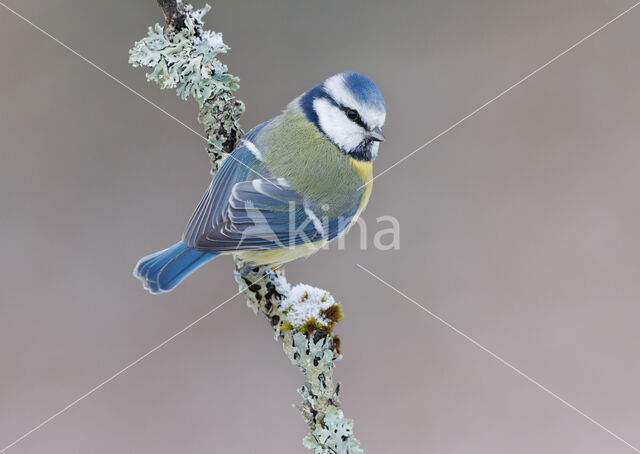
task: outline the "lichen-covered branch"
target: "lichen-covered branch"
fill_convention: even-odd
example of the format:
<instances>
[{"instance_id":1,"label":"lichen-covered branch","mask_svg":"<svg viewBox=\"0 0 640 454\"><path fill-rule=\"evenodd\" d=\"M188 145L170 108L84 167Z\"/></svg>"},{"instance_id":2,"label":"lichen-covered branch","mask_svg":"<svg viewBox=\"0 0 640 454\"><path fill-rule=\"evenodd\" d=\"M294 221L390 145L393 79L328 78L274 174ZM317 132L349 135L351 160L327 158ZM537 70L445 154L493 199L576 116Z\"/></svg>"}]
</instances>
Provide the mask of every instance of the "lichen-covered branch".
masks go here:
<instances>
[{"instance_id":1,"label":"lichen-covered branch","mask_svg":"<svg viewBox=\"0 0 640 454\"><path fill-rule=\"evenodd\" d=\"M256 313L261 312L266 316L274 330L274 337L282 339L285 353L304 375L305 383L298 391L304 400L297 406L310 429L310 434L304 438L303 444L318 454L327 454L331 453L350 454L362 453L359 442L353 434L353 420L343 417L338 396L340 386L333 381L334 361L341 359L339 339L333 333L333 328L342 316L341 306L329 293L324 290L301 284L291 287L285 279L283 270L270 267L259 267L248 269L241 262L236 261L236 279L248 299L248 304Z\"/></svg>"},{"instance_id":2,"label":"lichen-covered branch","mask_svg":"<svg viewBox=\"0 0 640 454\"><path fill-rule=\"evenodd\" d=\"M185 100L191 95L198 103L200 108L198 118L199 122L204 125L211 166L215 172L225 156L232 152L243 133L237 121L244 111L244 104L232 94L239 86L239 79L228 73L228 68L216 57L221 53L227 52L229 48L224 43L221 34L208 30L204 30L202 18L210 9L209 5L195 11L191 5L183 5L175 0L158 0L170 25L165 29L157 23L154 27L149 27L147 36L137 42L130 51L129 63L136 67L148 67L147 80L156 82L162 89L175 88L179 96Z\"/></svg>"},{"instance_id":3,"label":"lichen-covered branch","mask_svg":"<svg viewBox=\"0 0 640 454\"><path fill-rule=\"evenodd\" d=\"M313 450L315 454L359 454L363 452L358 441L353 434L353 420L344 417L338 397L339 385L334 382L333 372L336 360L341 358L339 339L333 333L333 328L342 316L340 303L324 290L301 284L291 287L285 278L283 269L268 266L252 267L236 259L235 278L254 312L262 312L269 321L276 339L282 340L285 353L304 376L305 383L298 391L304 400L297 407L309 426L310 432L303 440L304 446ZM205 128L211 167L215 172L243 134L237 122L245 107L232 93L238 88L238 79L227 72L227 68L215 57L229 49L224 43L220 34L204 29L202 18L211 8L207 5L204 9L194 10L191 5L183 5L182 0L157 0L165 15L166 28L156 24L141 41L136 42L130 53L130 63L134 66L143 66L150 69L146 79L158 83L161 88L175 88L183 100L192 96L200 106L198 120Z\"/></svg>"}]
</instances>

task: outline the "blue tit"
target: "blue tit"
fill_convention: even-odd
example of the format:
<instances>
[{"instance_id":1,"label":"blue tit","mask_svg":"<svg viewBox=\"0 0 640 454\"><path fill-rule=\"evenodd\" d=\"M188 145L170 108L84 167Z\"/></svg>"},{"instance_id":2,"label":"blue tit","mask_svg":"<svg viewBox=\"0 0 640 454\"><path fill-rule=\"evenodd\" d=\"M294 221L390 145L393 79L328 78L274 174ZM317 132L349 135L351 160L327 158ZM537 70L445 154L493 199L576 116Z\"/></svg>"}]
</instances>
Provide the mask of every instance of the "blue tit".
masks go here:
<instances>
[{"instance_id":1,"label":"blue tit","mask_svg":"<svg viewBox=\"0 0 640 454\"><path fill-rule=\"evenodd\" d=\"M180 241L167 249L141 258L133 273L152 294L168 292L197 269L221 254L232 254L253 266L269 264L278 265L313 254L328 242L344 234L357 219L368 203L372 188L372 165L384 136L381 130L386 116L385 102L380 90L368 76L354 72L344 72L333 76L294 99L280 115L257 126L248 132L224 161L191 217Z\"/></svg>"}]
</instances>

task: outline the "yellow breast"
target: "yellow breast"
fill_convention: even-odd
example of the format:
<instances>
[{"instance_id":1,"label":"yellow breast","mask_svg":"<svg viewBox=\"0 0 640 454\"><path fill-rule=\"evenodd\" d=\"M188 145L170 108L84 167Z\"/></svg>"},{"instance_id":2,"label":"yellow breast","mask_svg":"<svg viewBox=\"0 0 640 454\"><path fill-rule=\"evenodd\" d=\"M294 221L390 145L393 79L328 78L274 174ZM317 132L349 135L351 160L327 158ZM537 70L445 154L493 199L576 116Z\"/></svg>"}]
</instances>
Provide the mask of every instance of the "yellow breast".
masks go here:
<instances>
[{"instance_id":1,"label":"yellow breast","mask_svg":"<svg viewBox=\"0 0 640 454\"><path fill-rule=\"evenodd\" d=\"M361 161L349 158L354 169L362 181L365 188L360 205L349 227L355 223L360 215L367 205L371 194L373 181L372 166L372 161Z\"/></svg>"}]
</instances>

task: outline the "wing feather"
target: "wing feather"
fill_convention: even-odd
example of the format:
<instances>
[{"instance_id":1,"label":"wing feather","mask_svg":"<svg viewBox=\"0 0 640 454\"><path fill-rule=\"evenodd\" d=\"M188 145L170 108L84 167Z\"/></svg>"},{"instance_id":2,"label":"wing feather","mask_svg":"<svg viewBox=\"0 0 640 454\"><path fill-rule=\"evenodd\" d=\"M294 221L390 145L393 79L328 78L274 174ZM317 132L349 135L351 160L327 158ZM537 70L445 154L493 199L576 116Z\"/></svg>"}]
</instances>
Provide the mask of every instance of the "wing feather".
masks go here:
<instances>
[{"instance_id":1,"label":"wing feather","mask_svg":"<svg viewBox=\"0 0 640 454\"><path fill-rule=\"evenodd\" d=\"M230 251L273 249L299 245L334 238L346 228L356 211L341 219L321 219L313 203L294 190L283 179L271 179L269 180L255 180L236 183L232 191L227 211L222 221L197 240L196 247L201 250L221 252Z\"/></svg>"}]
</instances>

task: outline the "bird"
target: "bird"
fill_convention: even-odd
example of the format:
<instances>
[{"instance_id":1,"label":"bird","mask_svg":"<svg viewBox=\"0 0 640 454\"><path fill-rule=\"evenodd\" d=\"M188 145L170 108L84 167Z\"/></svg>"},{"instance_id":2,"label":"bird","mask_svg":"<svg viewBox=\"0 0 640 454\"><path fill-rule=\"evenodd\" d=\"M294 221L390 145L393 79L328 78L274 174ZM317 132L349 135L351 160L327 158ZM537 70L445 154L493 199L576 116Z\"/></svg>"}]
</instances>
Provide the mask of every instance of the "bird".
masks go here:
<instances>
[{"instance_id":1,"label":"bird","mask_svg":"<svg viewBox=\"0 0 640 454\"><path fill-rule=\"evenodd\" d=\"M192 215L180 241L168 248L142 258L137 262L133 274L151 294L170 292L189 275L205 264L220 255L232 254L251 267L266 265L278 266L296 259L312 255L327 243L346 233L359 217L369 201L372 189L373 162L385 137L381 129L386 119L386 105L380 89L370 77L357 72L347 71L332 76L292 100L281 114L252 128L238 143L219 168Z\"/></svg>"}]
</instances>

